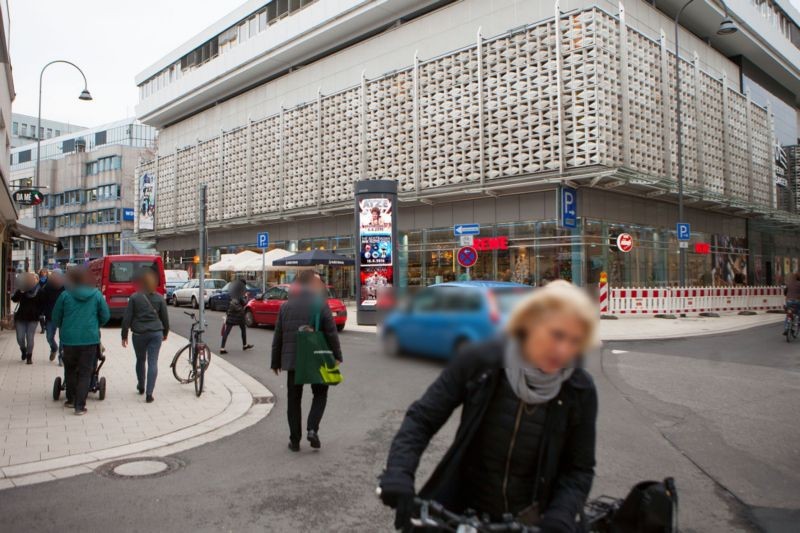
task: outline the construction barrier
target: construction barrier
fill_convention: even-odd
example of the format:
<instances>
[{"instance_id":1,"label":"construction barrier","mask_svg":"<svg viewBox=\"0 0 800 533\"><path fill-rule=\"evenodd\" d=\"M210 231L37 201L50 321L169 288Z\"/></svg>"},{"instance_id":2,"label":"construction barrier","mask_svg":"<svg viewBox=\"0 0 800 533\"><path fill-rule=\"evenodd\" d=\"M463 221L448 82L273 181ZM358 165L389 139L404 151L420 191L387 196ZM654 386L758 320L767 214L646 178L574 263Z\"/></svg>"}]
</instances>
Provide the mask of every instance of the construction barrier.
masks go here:
<instances>
[{"instance_id":1,"label":"construction barrier","mask_svg":"<svg viewBox=\"0 0 800 533\"><path fill-rule=\"evenodd\" d=\"M720 312L755 311L782 310L784 304L783 287L756 286L758 287L702 287L680 288L608 288L607 307L603 314L622 315L663 315ZM599 303L603 308L603 301Z\"/></svg>"}]
</instances>

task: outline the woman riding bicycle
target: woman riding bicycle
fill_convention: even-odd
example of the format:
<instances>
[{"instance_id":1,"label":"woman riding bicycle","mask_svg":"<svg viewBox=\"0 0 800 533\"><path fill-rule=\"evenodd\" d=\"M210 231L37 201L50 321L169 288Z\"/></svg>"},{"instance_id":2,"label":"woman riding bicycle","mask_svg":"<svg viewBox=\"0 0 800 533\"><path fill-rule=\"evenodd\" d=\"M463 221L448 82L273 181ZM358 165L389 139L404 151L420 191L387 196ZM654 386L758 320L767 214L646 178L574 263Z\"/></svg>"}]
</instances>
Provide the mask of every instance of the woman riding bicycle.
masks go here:
<instances>
[{"instance_id":1,"label":"woman riding bicycle","mask_svg":"<svg viewBox=\"0 0 800 533\"><path fill-rule=\"evenodd\" d=\"M577 520L588 495L594 477L597 394L592 378L581 366L581 354L593 343L598 317L595 306L584 292L565 281L556 281L532 293L512 311L504 336L462 350L420 399L411 405L391 446L387 466L380 480L381 499L396 510L395 527L407 529L414 509L414 479L419 460L432 437L442 427L457 407L462 406L460 424L453 444L419 494L421 498L434 500L457 513L469 508L498 522L509 512L525 525L538 525L543 532L570 532L582 529Z\"/></svg>"}]
</instances>

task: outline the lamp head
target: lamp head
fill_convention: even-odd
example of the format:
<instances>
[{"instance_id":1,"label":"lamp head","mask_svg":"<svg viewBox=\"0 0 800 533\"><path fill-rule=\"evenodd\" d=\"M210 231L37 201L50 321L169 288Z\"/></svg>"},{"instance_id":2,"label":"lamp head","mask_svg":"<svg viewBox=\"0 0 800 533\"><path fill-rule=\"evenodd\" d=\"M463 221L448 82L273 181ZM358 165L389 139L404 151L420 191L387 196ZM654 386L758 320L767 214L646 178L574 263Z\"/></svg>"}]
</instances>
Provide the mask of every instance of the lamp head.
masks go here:
<instances>
[{"instance_id":1,"label":"lamp head","mask_svg":"<svg viewBox=\"0 0 800 533\"><path fill-rule=\"evenodd\" d=\"M717 31L717 35L729 35L737 32L738 28L735 23L730 17L726 16L721 22L719 27Z\"/></svg>"},{"instance_id":2,"label":"lamp head","mask_svg":"<svg viewBox=\"0 0 800 533\"><path fill-rule=\"evenodd\" d=\"M93 99L88 89L84 89L80 94L79 96L79 100L86 101L90 101Z\"/></svg>"}]
</instances>

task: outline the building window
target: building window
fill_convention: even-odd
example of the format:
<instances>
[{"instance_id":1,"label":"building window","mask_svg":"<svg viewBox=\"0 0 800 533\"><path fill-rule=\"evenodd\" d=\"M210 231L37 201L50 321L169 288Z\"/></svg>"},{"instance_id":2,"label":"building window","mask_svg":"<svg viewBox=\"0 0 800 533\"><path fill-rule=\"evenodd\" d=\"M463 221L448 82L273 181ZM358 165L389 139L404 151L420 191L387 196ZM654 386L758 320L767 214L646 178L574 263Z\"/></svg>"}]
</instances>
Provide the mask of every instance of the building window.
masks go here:
<instances>
[{"instance_id":1,"label":"building window","mask_svg":"<svg viewBox=\"0 0 800 533\"><path fill-rule=\"evenodd\" d=\"M53 132L52 128L47 128L47 139L52 138L53 134Z\"/></svg>"},{"instance_id":2,"label":"building window","mask_svg":"<svg viewBox=\"0 0 800 533\"><path fill-rule=\"evenodd\" d=\"M19 134L19 123L17 122L13 122L12 125L12 134L16 136L17 135Z\"/></svg>"},{"instance_id":3,"label":"building window","mask_svg":"<svg viewBox=\"0 0 800 533\"><path fill-rule=\"evenodd\" d=\"M22 123L20 131L20 136L25 137L27 137L27 124Z\"/></svg>"},{"instance_id":4,"label":"building window","mask_svg":"<svg viewBox=\"0 0 800 533\"><path fill-rule=\"evenodd\" d=\"M57 137L61 135L61 131L58 129L56 129L55 132L55 136Z\"/></svg>"}]
</instances>

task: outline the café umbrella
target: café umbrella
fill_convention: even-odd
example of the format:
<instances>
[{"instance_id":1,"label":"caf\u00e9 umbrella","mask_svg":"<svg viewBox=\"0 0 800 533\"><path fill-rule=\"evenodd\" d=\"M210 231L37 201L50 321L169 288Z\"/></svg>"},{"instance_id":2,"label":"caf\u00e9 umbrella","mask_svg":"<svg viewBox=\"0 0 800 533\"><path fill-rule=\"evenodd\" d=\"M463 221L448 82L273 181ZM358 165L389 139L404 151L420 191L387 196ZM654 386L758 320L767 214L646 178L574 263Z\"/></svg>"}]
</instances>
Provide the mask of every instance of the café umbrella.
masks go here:
<instances>
[{"instance_id":1,"label":"caf\u00e9 umbrella","mask_svg":"<svg viewBox=\"0 0 800 533\"><path fill-rule=\"evenodd\" d=\"M299 253L272 261L274 266L296 266L300 267L307 266L342 266L354 264L354 259L326 250L313 250Z\"/></svg>"}]
</instances>

